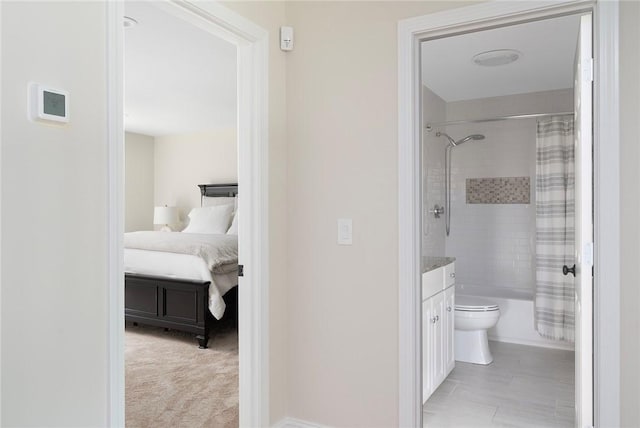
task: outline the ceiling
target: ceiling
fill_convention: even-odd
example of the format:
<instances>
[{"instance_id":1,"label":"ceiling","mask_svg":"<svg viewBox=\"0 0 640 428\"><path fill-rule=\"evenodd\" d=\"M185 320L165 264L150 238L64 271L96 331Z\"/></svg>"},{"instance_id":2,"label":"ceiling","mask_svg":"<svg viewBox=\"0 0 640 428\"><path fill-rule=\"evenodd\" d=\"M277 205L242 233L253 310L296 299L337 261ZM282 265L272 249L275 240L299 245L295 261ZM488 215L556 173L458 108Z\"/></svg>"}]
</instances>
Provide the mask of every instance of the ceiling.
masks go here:
<instances>
[{"instance_id":1,"label":"ceiling","mask_svg":"<svg viewBox=\"0 0 640 428\"><path fill-rule=\"evenodd\" d=\"M139 24L125 29L125 130L152 136L173 135L236 127L236 48L231 44L164 12L148 2L125 2L125 15L135 19Z\"/></svg>"},{"instance_id":2,"label":"ceiling","mask_svg":"<svg viewBox=\"0 0 640 428\"><path fill-rule=\"evenodd\" d=\"M477 32L427 41L422 44L422 75L423 83L447 102L543 91L569 88L573 87L573 66L579 27L579 16L573 15L512 26ZM510 64L493 67L477 66L472 59L476 54L496 49L514 49L523 53L518 60Z\"/></svg>"}]
</instances>

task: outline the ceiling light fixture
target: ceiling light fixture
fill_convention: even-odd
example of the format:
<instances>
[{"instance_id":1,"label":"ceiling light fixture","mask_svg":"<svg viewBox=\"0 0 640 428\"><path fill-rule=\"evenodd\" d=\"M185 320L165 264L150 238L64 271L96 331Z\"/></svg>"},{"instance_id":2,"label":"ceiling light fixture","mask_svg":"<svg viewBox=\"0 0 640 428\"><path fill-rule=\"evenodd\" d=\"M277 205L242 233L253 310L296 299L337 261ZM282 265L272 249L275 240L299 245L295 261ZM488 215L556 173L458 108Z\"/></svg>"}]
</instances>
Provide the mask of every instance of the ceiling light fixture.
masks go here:
<instances>
[{"instance_id":1,"label":"ceiling light fixture","mask_svg":"<svg viewBox=\"0 0 640 428\"><path fill-rule=\"evenodd\" d=\"M126 30L126 28L130 28L136 26L138 23L138 21L132 18L127 16L123 16L123 26Z\"/></svg>"},{"instance_id":2,"label":"ceiling light fixture","mask_svg":"<svg viewBox=\"0 0 640 428\"><path fill-rule=\"evenodd\" d=\"M485 66L489 67L498 66L509 64L514 62L519 59L522 55L522 53L516 50L510 49L501 49L499 50L494 50L483 52L478 54L473 57L473 62L480 66Z\"/></svg>"}]
</instances>

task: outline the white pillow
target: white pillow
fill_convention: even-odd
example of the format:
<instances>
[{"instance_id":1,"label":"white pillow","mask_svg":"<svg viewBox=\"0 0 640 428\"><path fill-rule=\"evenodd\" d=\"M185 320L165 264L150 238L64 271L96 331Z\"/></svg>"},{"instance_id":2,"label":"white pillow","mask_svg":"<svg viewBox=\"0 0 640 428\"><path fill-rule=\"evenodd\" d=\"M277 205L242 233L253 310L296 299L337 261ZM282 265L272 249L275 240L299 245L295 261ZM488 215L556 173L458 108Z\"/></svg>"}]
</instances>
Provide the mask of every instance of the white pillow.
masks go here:
<instances>
[{"instance_id":1,"label":"white pillow","mask_svg":"<svg viewBox=\"0 0 640 428\"><path fill-rule=\"evenodd\" d=\"M237 225L238 217L238 213L237 211L233 217L233 219L228 231L227 230L227 234L234 235L238 235L238 223Z\"/></svg>"},{"instance_id":2,"label":"white pillow","mask_svg":"<svg viewBox=\"0 0 640 428\"><path fill-rule=\"evenodd\" d=\"M237 197L208 197L204 196L202 200L202 206L205 207L217 206L222 205L226 205L230 204L234 206L234 212L237 207Z\"/></svg>"},{"instance_id":3,"label":"white pillow","mask_svg":"<svg viewBox=\"0 0 640 428\"><path fill-rule=\"evenodd\" d=\"M225 234L229 227L231 221L231 217L234 209L234 205L228 204L209 207L195 208L188 214L190 221L188 225L182 232L189 233Z\"/></svg>"}]
</instances>

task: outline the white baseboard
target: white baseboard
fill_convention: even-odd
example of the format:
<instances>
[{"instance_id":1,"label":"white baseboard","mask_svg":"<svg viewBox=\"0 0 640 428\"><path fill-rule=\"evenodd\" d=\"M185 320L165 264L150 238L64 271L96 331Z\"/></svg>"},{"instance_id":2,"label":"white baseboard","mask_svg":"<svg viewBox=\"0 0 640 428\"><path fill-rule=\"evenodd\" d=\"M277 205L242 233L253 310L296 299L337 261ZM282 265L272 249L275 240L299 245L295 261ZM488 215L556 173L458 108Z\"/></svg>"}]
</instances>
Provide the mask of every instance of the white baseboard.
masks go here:
<instances>
[{"instance_id":1,"label":"white baseboard","mask_svg":"<svg viewBox=\"0 0 640 428\"><path fill-rule=\"evenodd\" d=\"M489 335L488 338L491 341L510 343L531 346L563 350L574 351L574 345L571 343L567 343L559 341L555 342L547 341L539 340L541 341L528 340L517 338L513 338L498 336Z\"/></svg>"},{"instance_id":2,"label":"white baseboard","mask_svg":"<svg viewBox=\"0 0 640 428\"><path fill-rule=\"evenodd\" d=\"M328 427L318 424L294 418L289 417L285 417L274 425L273 424L273 428L328 428Z\"/></svg>"}]
</instances>

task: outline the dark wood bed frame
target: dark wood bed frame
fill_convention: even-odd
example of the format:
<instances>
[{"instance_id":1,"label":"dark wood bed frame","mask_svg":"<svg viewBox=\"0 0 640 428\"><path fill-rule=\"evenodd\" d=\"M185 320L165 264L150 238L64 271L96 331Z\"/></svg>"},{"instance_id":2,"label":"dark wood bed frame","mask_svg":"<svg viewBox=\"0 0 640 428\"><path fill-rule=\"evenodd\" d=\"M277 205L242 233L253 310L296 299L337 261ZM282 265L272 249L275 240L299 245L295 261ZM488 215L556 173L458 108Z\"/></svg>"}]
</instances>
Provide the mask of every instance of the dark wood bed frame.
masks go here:
<instances>
[{"instance_id":1,"label":"dark wood bed frame","mask_svg":"<svg viewBox=\"0 0 640 428\"><path fill-rule=\"evenodd\" d=\"M195 334L200 348L206 348L210 331L221 322L211 315L208 306L208 291L210 282L179 279L139 274L125 273L125 320L130 322L150 325L187 332ZM201 194L201 205L205 197L235 197L238 192L238 184L204 184L199 186ZM223 296L227 307L223 320L228 318L237 319L237 286Z\"/></svg>"}]
</instances>

